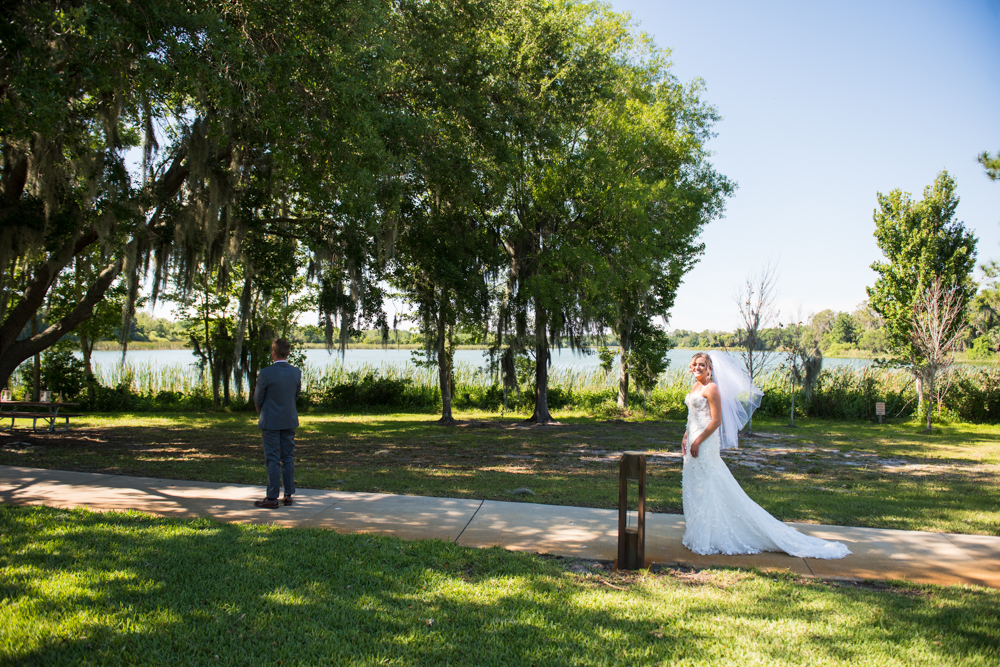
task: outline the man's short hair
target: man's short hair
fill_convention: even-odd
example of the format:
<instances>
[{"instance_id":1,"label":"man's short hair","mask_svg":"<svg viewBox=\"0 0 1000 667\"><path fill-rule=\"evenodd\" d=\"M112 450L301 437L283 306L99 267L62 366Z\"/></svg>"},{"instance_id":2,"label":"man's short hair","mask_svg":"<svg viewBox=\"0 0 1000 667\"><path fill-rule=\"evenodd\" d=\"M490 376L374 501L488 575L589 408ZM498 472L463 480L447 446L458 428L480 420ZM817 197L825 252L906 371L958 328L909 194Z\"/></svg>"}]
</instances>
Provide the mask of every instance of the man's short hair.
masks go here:
<instances>
[{"instance_id":1,"label":"man's short hair","mask_svg":"<svg viewBox=\"0 0 1000 667\"><path fill-rule=\"evenodd\" d=\"M290 344L288 340L284 338L278 338L273 341L271 348L273 355L279 359L287 359L290 353Z\"/></svg>"}]
</instances>

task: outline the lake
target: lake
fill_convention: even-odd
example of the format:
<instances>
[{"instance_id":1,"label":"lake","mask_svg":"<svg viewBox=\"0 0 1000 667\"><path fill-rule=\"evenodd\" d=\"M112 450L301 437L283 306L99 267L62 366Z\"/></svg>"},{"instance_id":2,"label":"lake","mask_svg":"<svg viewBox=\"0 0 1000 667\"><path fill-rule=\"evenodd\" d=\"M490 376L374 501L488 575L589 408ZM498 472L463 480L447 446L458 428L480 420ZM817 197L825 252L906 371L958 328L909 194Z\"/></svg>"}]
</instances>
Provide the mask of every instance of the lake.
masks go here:
<instances>
[{"instance_id":1,"label":"lake","mask_svg":"<svg viewBox=\"0 0 1000 667\"><path fill-rule=\"evenodd\" d=\"M342 360L339 352L330 353L323 349L305 349L306 360L309 365L321 369L326 366L343 364L345 368L354 369L361 367L397 366L411 364L413 350L389 349L351 349L346 351ZM129 350L126 357L131 366L152 368L195 364L197 360L191 350ZM597 353L586 354L568 349L552 349L552 369L584 371L596 369L599 364ZM120 363L122 353L113 351L95 351L92 359L98 377L109 372ZM474 367L488 366L488 357L483 350L472 350L460 349L455 352L455 365L464 364ZM674 349L668 353L669 369L685 369L696 350ZM870 360L829 358L824 360L824 368L846 365L856 367L862 367L869 364ZM777 364L781 362L781 355L773 355Z\"/></svg>"}]
</instances>

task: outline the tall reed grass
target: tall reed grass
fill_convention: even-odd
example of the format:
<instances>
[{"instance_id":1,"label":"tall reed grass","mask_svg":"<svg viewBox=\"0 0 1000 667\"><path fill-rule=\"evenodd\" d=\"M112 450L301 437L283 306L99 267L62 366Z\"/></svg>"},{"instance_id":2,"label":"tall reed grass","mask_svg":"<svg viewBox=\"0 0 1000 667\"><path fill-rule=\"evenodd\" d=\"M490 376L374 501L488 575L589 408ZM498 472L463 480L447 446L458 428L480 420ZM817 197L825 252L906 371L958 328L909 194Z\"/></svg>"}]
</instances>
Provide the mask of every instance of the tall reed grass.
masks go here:
<instances>
[{"instance_id":1,"label":"tall reed grass","mask_svg":"<svg viewBox=\"0 0 1000 667\"><path fill-rule=\"evenodd\" d=\"M168 364L162 365L150 362L135 363L127 361L123 364L97 365L94 369L95 377L100 384L107 387L120 387L127 386L132 393L139 396L156 395L162 392L189 394L198 391L211 391L210 378L206 372L203 377L194 364Z\"/></svg>"},{"instance_id":2,"label":"tall reed grass","mask_svg":"<svg viewBox=\"0 0 1000 667\"><path fill-rule=\"evenodd\" d=\"M441 408L437 369L390 363L349 366L338 362L322 365L304 363L302 409L405 408L428 410ZM796 387L796 416L875 421L875 403L885 402L887 418L910 418L916 411L916 392L912 376L904 371L884 368L839 366L823 371L811 396L807 397L801 387ZM177 409L206 408L212 405L211 379L193 364L128 363L96 367L98 383L128 396L130 409ZM940 406L942 418L978 422L1000 422L1000 369L993 367L954 366L937 384L944 391ZM622 413L617 406L618 370L555 368L550 370L548 395L551 408L573 408L609 416ZM631 408L659 418L683 418L686 412L683 400L691 386L691 377L684 369L674 368L664 373L650 393L631 390ZM492 374L475 364L457 363L454 369L453 406L499 411L504 405L504 391ZM775 369L755 379L765 395L757 415L781 419L789 417L791 386L788 371ZM535 399L533 386L528 382L506 394L506 408L530 410ZM245 407L250 389L245 380L242 387L231 389ZM93 409L114 409L117 394L110 395Z\"/></svg>"}]
</instances>

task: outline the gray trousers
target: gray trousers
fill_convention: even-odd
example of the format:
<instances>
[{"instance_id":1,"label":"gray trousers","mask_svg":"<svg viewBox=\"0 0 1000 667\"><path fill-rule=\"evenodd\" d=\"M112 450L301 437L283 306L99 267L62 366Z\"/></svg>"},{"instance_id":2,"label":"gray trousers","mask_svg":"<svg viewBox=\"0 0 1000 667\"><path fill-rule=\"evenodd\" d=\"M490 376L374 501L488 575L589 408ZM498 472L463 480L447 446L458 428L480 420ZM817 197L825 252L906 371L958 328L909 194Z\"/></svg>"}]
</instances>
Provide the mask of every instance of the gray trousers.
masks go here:
<instances>
[{"instance_id":1,"label":"gray trousers","mask_svg":"<svg viewBox=\"0 0 1000 667\"><path fill-rule=\"evenodd\" d=\"M291 495L295 492L294 479L294 461L293 463L295 429L287 429L285 430L262 430L263 446L267 469L267 484L266 497L270 499L278 499L280 486L283 485L285 495Z\"/></svg>"}]
</instances>

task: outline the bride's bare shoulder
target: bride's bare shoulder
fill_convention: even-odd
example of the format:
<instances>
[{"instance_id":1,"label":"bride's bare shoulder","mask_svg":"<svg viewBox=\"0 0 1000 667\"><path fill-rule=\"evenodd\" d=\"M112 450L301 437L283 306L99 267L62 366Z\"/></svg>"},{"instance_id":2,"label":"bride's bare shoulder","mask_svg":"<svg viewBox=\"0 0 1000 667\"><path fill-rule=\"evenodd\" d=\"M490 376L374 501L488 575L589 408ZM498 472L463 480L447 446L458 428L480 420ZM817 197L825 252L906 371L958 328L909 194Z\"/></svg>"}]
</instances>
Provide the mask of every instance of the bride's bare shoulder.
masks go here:
<instances>
[{"instance_id":1,"label":"bride's bare shoulder","mask_svg":"<svg viewBox=\"0 0 1000 667\"><path fill-rule=\"evenodd\" d=\"M719 392L718 387L714 382L709 382L702 390L702 395L706 397L719 396Z\"/></svg>"}]
</instances>

